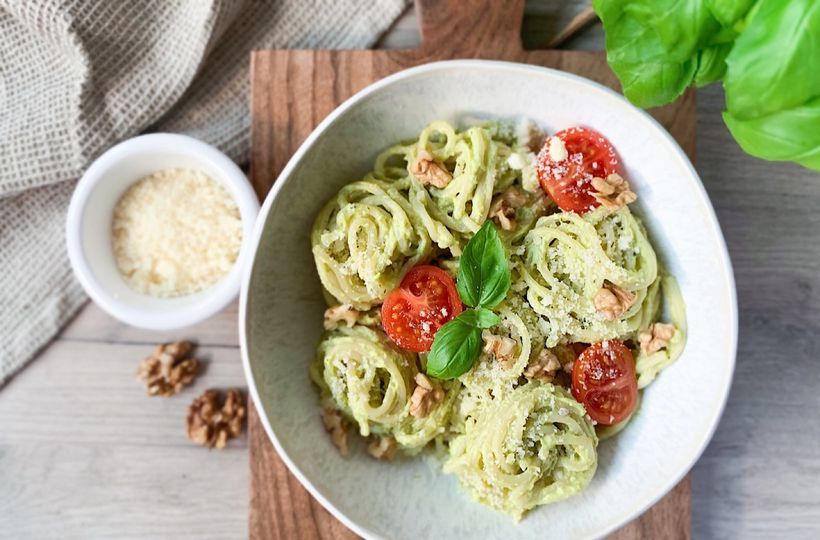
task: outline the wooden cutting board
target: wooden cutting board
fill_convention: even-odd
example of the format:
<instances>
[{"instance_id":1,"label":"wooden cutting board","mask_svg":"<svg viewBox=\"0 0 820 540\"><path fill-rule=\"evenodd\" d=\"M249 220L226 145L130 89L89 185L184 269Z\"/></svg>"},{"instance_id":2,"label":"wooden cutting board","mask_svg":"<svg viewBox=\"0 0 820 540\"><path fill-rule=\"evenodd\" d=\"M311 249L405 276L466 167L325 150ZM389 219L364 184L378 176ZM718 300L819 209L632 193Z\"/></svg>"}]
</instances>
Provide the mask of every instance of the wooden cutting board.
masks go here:
<instances>
[{"instance_id":1,"label":"wooden cutting board","mask_svg":"<svg viewBox=\"0 0 820 540\"><path fill-rule=\"evenodd\" d=\"M617 89L619 85L601 53L548 50L526 51L522 48L520 36L524 0L416 0L415 5L421 31L422 45L419 49L399 50L266 50L253 52L251 67L251 178L260 199L264 197L292 154L320 121L342 102L356 92L387 75L419 64L446 59L477 58L514 61L560 69L580 75ZM357 537L332 516L304 489L279 458L265 433L257 412L251 404L249 408L250 485L250 536L254 539L349 539ZM615 539L686 539L690 537L691 483L688 475L675 489L639 518L609 537ZM673 135L690 157L694 160L695 140L695 96L690 90L674 104L650 112Z\"/></svg>"}]
</instances>

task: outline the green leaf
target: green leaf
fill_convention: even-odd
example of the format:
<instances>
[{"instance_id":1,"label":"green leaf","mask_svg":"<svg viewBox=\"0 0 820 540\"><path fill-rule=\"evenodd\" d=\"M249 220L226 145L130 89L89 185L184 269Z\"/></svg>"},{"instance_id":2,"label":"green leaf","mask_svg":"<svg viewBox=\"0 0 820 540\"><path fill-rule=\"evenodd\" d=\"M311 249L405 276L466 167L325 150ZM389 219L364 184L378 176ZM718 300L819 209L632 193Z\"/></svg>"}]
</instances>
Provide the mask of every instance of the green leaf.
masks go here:
<instances>
[{"instance_id":1,"label":"green leaf","mask_svg":"<svg viewBox=\"0 0 820 540\"><path fill-rule=\"evenodd\" d=\"M463 322L482 329L490 328L500 323L501 319L498 315L487 309L480 308L463 311L458 317Z\"/></svg>"},{"instance_id":2,"label":"green leaf","mask_svg":"<svg viewBox=\"0 0 820 540\"><path fill-rule=\"evenodd\" d=\"M820 70L815 65L820 57L820 4L814 0L759 0L746 15L742 31L726 60L727 70L724 79L727 109L723 115L724 121L739 144L747 153L764 159L794 161L809 168L820 170Z\"/></svg>"},{"instance_id":3,"label":"green leaf","mask_svg":"<svg viewBox=\"0 0 820 540\"><path fill-rule=\"evenodd\" d=\"M752 119L739 119L728 111L723 113L724 120L731 133L746 153L765 159L774 160L794 161L806 167L820 171L820 96L801 106L792 108L769 115Z\"/></svg>"},{"instance_id":4,"label":"green leaf","mask_svg":"<svg viewBox=\"0 0 820 540\"><path fill-rule=\"evenodd\" d=\"M820 3L816 0L760 0L746 22L746 27L737 39L731 52L726 59L727 67L724 82L726 93L727 110L737 120L750 120L803 105L820 94L820 68L817 63L820 56Z\"/></svg>"},{"instance_id":5,"label":"green leaf","mask_svg":"<svg viewBox=\"0 0 820 540\"><path fill-rule=\"evenodd\" d=\"M621 0L622 8L631 14L643 27L654 30L663 47L665 56L672 61L684 62L696 56L698 50L711 44L714 36L721 30L721 25L715 18L704 0L629 0L625 2Z\"/></svg>"},{"instance_id":6,"label":"green leaf","mask_svg":"<svg viewBox=\"0 0 820 540\"><path fill-rule=\"evenodd\" d=\"M704 86L720 80L726 72L726 64L725 60L732 48L733 43L723 43L701 50L698 56L698 66L694 77L693 84L698 87Z\"/></svg>"},{"instance_id":7,"label":"green leaf","mask_svg":"<svg viewBox=\"0 0 820 540\"><path fill-rule=\"evenodd\" d=\"M642 24L633 12L623 7L634 3L629 0L593 0L593 6L603 23L606 35L607 60L622 84L624 94L633 104L643 107L659 106L676 100L692 82L697 66L697 59L693 57L681 60L670 57L656 29L651 25Z\"/></svg>"},{"instance_id":8,"label":"green leaf","mask_svg":"<svg viewBox=\"0 0 820 540\"><path fill-rule=\"evenodd\" d=\"M723 79L727 105L724 120L737 141L748 153L765 159L794 161L810 168L820 169L820 141L817 104L820 97L820 69L816 66L820 53L820 0L593 0L593 6L604 24L608 62L621 82L625 96L634 104L645 108L672 102L691 85L702 86Z\"/></svg>"},{"instance_id":9,"label":"green leaf","mask_svg":"<svg viewBox=\"0 0 820 540\"><path fill-rule=\"evenodd\" d=\"M725 27L730 27L744 17L757 0L705 0L705 3L715 18Z\"/></svg>"},{"instance_id":10,"label":"green leaf","mask_svg":"<svg viewBox=\"0 0 820 540\"><path fill-rule=\"evenodd\" d=\"M607 59L622 84L625 96L636 105L646 107L662 105L674 101L691 85L703 86L719 79L725 71L724 61L736 36L734 29L722 26L713 14L706 0L595 0L593 4L603 23L606 33Z\"/></svg>"},{"instance_id":11,"label":"green leaf","mask_svg":"<svg viewBox=\"0 0 820 540\"><path fill-rule=\"evenodd\" d=\"M455 379L469 370L480 353L482 346L481 329L464 321L460 316L444 324L436 333L432 347L427 359L426 373L440 379Z\"/></svg>"},{"instance_id":12,"label":"green leaf","mask_svg":"<svg viewBox=\"0 0 820 540\"><path fill-rule=\"evenodd\" d=\"M473 307L482 307L491 309L497 305L505 298L510 286L510 270L505 251L497 232L491 220L487 220L466 246L459 260L459 266L457 280L457 288L462 301L466 304Z\"/></svg>"},{"instance_id":13,"label":"green leaf","mask_svg":"<svg viewBox=\"0 0 820 540\"><path fill-rule=\"evenodd\" d=\"M625 97L635 105L645 108L660 106L674 101L681 96L688 86L692 83L696 69L697 63L694 59L683 63L656 62L650 61L634 64L613 64L612 66L621 81Z\"/></svg>"}]
</instances>

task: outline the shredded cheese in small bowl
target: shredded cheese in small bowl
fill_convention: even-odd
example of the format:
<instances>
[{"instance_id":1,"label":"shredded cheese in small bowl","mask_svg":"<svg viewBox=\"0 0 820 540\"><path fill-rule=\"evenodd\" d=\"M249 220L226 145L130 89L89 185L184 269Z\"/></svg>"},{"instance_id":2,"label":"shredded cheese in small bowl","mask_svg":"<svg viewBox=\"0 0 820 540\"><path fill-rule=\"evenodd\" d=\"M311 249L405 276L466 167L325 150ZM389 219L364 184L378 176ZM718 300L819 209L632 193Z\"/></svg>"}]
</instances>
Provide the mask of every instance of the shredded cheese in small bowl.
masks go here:
<instances>
[{"instance_id":1,"label":"shredded cheese in small bowl","mask_svg":"<svg viewBox=\"0 0 820 540\"><path fill-rule=\"evenodd\" d=\"M242 222L236 202L224 187L203 172L191 169L165 169L140 179L125 192L115 207L112 225L112 241L117 267L131 288L141 293L158 297L174 297L198 292L216 283L230 271L237 259L242 241Z\"/></svg>"},{"instance_id":2,"label":"shredded cheese in small bowl","mask_svg":"<svg viewBox=\"0 0 820 540\"><path fill-rule=\"evenodd\" d=\"M151 330L171 330L195 324L222 310L238 296L259 205L257 196L244 173L230 158L212 146L185 135L158 133L131 138L111 148L94 161L77 184L68 209L66 235L69 258L77 279L94 302L110 315L129 325Z\"/></svg>"}]
</instances>

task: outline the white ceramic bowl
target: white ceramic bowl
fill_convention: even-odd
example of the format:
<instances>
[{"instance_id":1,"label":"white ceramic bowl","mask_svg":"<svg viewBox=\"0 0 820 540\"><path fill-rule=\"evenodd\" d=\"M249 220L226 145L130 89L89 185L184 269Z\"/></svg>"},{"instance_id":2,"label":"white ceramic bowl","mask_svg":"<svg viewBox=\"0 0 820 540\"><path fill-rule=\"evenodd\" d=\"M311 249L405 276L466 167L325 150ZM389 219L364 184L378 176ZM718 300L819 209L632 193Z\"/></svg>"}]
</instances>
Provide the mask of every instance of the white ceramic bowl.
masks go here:
<instances>
[{"instance_id":1,"label":"white ceramic bowl","mask_svg":"<svg viewBox=\"0 0 820 540\"><path fill-rule=\"evenodd\" d=\"M248 260L254 247L253 228L259 209L258 200L245 175L228 157L210 145L184 135L160 133L140 136L125 141L111 148L94 161L79 181L71 200L67 216L66 238L69 256L74 272L84 289L96 304L112 316L132 326L154 330L172 330L200 322L221 310L239 294L243 262ZM114 207L127 188L136 181L157 171L169 168L187 168L200 170L224 185L237 203L243 225L243 241L237 260L230 272L217 283L195 294L171 298L158 298L145 295L130 288L117 269L112 248L111 228Z\"/></svg>"},{"instance_id":2,"label":"white ceramic bowl","mask_svg":"<svg viewBox=\"0 0 820 540\"><path fill-rule=\"evenodd\" d=\"M647 115L607 88L570 74L532 66L486 61L453 61L426 65L393 75L363 90L334 111L309 137L288 163L266 200L255 231L256 255L243 283L240 311L243 358L252 396L272 443L295 475L328 510L361 536L396 538L588 538L602 536L636 517L673 487L697 461L715 429L729 391L736 351L737 313L733 277L722 234L705 191L692 165L670 135ZM321 333L324 304L309 245L310 225L323 204L344 184L360 178L371 166L378 152L392 142L416 136L428 121L443 119L455 122L476 115L505 118L526 115L551 132L574 125L585 125L602 131L620 152L629 179L638 194L638 207L666 268L677 277L688 308L689 339L684 354L646 389L640 412L623 432L599 446L599 469L586 491L566 501L533 510L519 524L472 501L458 487L456 477L444 475L428 459L402 460L392 464L377 462L356 446L347 460L339 456L320 424L316 393L306 372Z\"/></svg>"}]
</instances>

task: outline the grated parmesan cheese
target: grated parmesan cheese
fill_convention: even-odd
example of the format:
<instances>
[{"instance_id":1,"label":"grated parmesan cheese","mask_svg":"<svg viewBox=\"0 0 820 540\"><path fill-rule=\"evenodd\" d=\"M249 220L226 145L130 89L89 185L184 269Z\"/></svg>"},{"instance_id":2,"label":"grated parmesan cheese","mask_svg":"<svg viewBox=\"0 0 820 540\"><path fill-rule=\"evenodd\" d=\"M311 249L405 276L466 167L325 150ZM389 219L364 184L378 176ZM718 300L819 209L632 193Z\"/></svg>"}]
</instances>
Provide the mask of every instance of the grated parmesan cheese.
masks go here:
<instances>
[{"instance_id":1,"label":"grated parmesan cheese","mask_svg":"<svg viewBox=\"0 0 820 540\"><path fill-rule=\"evenodd\" d=\"M118 269L130 287L141 293L158 297L173 297L195 293L214 284L229 272L237 259L242 241L242 223L236 202L223 186L202 172L189 169L166 169L139 180L126 191L115 207L112 225L113 249Z\"/></svg>"},{"instance_id":2,"label":"grated parmesan cheese","mask_svg":"<svg viewBox=\"0 0 820 540\"><path fill-rule=\"evenodd\" d=\"M510 168L514 170L520 170L524 168L524 161L522 157L519 153L515 152L507 158L507 163Z\"/></svg>"},{"instance_id":3,"label":"grated parmesan cheese","mask_svg":"<svg viewBox=\"0 0 820 540\"><path fill-rule=\"evenodd\" d=\"M558 137L552 136L554 137L550 137L548 150L551 158L554 162L561 162L568 158L568 153L567 149L563 140Z\"/></svg>"}]
</instances>

